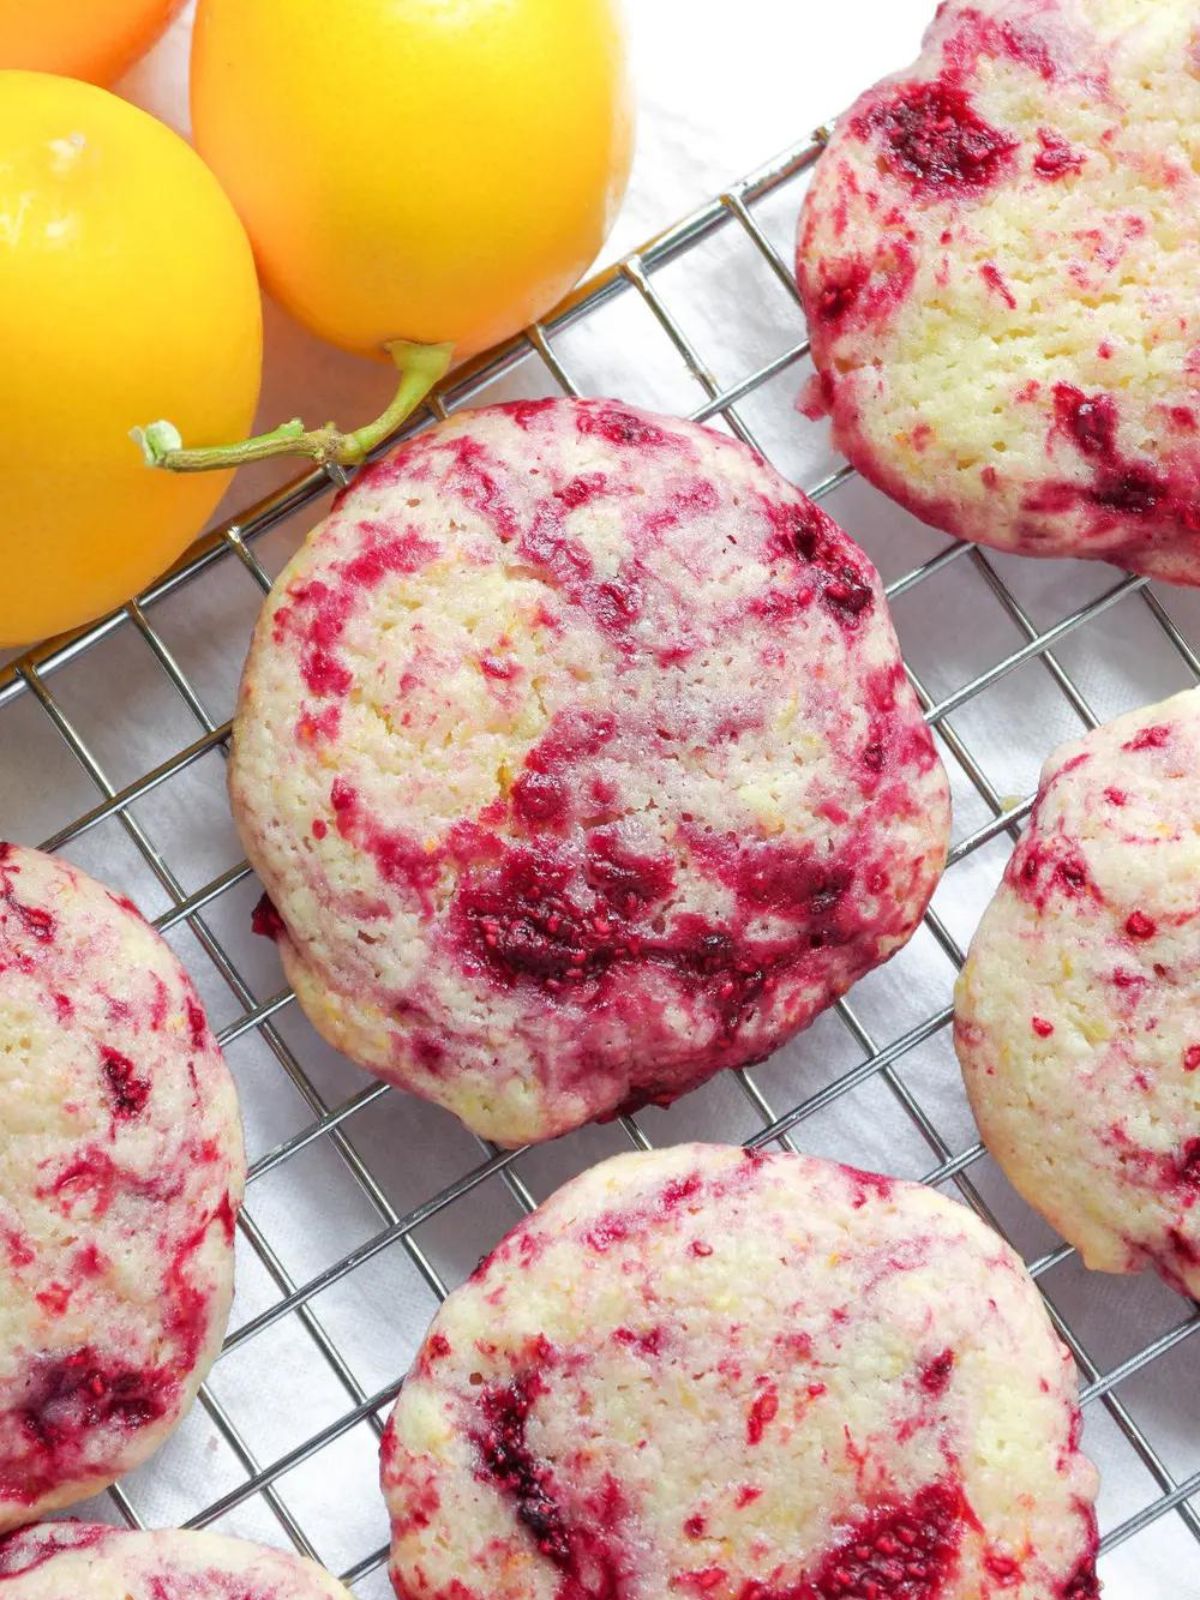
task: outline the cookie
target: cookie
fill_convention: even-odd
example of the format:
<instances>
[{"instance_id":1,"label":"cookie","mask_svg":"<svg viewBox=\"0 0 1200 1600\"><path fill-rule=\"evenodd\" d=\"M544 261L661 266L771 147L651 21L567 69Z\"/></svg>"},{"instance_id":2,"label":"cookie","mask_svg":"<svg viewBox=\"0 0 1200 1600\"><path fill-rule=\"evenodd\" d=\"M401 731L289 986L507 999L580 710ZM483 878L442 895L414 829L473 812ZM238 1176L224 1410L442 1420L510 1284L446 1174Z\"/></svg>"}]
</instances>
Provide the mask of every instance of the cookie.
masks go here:
<instances>
[{"instance_id":1,"label":"cookie","mask_svg":"<svg viewBox=\"0 0 1200 1600\"><path fill-rule=\"evenodd\" d=\"M584 1595L656 1600L668 1595L759 1600L1089 1600L1096 1596L1093 1468L1079 1452L1074 1369L1019 1258L972 1214L928 1189L806 1157L696 1145L615 1158L570 1182L516 1229L441 1308L401 1393L383 1441L382 1479L392 1521L392 1575L399 1600L571 1600Z\"/></svg>"},{"instance_id":2,"label":"cookie","mask_svg":"<svg viewBox=\"0 0 1200 1600\"><path fill-rule=\"evenodd\" d=\"M377 1074L453 1109L472 1130L508 1145L545 1138L650 1101L665 1103L718 1070L763 1058L912 935L944 863L948 823L947 781L903 670L877 575L856 546L819 510L744 446L708 430L604 401L542 400L463 414L419 437L361 476L282 574L253 636L235 726L229 787L244 846L268 893L258 926L278 934L284 966L307 1015L331 1043Z\"/></svg>"},{"instance_id":3,"label":"cookie","mask_svg":"<svg viewBox=\"0 0 1200 1600\"><path fill-rule=\"evenodd\" d=\"M234 1222L246 1174L234 1086L191 983L174 955L131 904L64 862L15 845L0 845L0 1530L93 1494L145 1460L169 1434L191 1402L220 1344L232 1292Z\"/></svg>"},{"instance_id":4,"label":"cookie","mask_svg":"<svg viewBox=\"0 0 1200 1600\"><path fill-rule=\"evenodd\" d=\"M1152 1265L1181 1291L1200 1298L1200 894L1200 794L1200 692L1192 691L1120 718L1057 750L1045 766L1032 819L979 926L958 986L954 1035L972 1105L985 1143L1016 1188L1096 1269L1124 1273Z\"/></svg>"},{"instance_id":5,"label":"cookie","mask_svg":"<svg viewBox=\"0 0 1200 1600\"><path fill-rule=\"evenodd\" d=\"M964 538L1027 555L1096 557L1179 583L1200 584L1200 233L1200 12L1185 0L950 0L939 8L914 67L867 92L840 122L818 164L801 220L797 267L819 379L806 409L831 413L836 443L866 477L929 523Z\"/></svg>"},{"instance_id":6,"label":"cookie","mask_svg":"<svg viewBox=\"0 0 1200 1600\"><path fill-rule=\"evenodd\" d=\"M23 1529L0 1541L0 1580L6 1600L143 1600L286 1600L351 1600L347 1590L313 1562L237 1539L189 1531L135 1532L67 1521Z\"/></svg>"}]
</instances>

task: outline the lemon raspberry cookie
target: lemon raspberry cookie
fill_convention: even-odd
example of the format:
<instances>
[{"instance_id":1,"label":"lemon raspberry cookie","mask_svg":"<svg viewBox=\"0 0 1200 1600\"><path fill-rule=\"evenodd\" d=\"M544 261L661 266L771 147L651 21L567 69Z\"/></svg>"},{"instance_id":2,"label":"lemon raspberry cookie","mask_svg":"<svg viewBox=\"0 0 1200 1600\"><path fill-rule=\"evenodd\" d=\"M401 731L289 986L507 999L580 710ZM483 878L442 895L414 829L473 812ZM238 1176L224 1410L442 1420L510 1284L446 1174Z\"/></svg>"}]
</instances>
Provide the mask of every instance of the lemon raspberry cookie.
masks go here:
<instances>
[{"instance_id":1,"label":"lemon raspberry cookie","mask_svg":"<svg viewBox=\"0 0 1200 1600\"><path fill-rule=\"evenodd\" d=\"M1074 1369L1019 1258L971 1213L927 1189L805 1157L695 1145L615 1159L570 1182L515 1230L440 1311L401 1393L383 1443L383 1484L392 1519L392 1573L399 1600L655 1600L674 1594L745 1600L1082 1600L1096 1596L1093 1468L1079 1452Z\"/></svg>"},{"instance_id":2,"label":"lemon raspberry cookie","mask_svg":"<svg viewBox=\"0 0 1200 1600\"><path fill-rule=\"evenodd\" d=\"M944 864L948 819L946 779L903 669L876 572L834 523L744 446L705 429L604 401L547 400L462 415L419 437L361 476L281 576L260 620L246 667L230 766L231 796L245 847L270 896L259 924L278 933L284 965L307 1015L334 1045L379 1074L455 1110L472 1129L508 1144L547 1137L648 1100L667 1101L717 1070L762 1058L911 936Z\"/></svg>"},{"instance_id":3,"label":"lemon raspberry cookie","mask_svg":"<svg viewBox=\"0 0 1200 1600\"><path fill-rule=\"evenodd\" d=\"M1175 582L1200 584L1200 87L1200 14L1190 0L950 0L940 7L915 66L867 92L840 122L817 168L801 221L797 267L820 381L812 409L831 411L836 441L864 475L930 523L966 538L1029 555L1099 557Z\"/></svg>"},{"instance_id":4,"label":"lemon raspberry cookie","mask_svg":"<svg viewBox=\"0 0 1200 1600\"><path fill-rule=\"evenodd\" d=\"M1097 1268L1121 1273L1152 1265L1181 1291L1200 1297L1200 800L1200 692L1191 691L1123 717L1056 751L1044 768L1034 814L975 936L957 991L956 1044L975 1114L987 1145L1016 1188Z\"/></svg>"},{"instance_id":5,"label":"lemon raspberry cookie","mask_svg":"<svg viewBox=\"0 0 1200 1600\"><path fill-rule=\"evenodd\" d=\"M244 1156L233 1084L193 988L176 957L130 904L61 860L0 843L0 1529L88 1496L146 1459L169 1433L192 1400L221 1340L231 1298L234 1222L244 1183Z\"/></svg>"},{"instance_id":6,"label":"lemon raspberry cookie","mask_svg":"<svg viewBox=\"0 0 1200 1600\"><path fill-rule=\"evenodd\" d=\"M24 1529L0 1541L0 1580L6 1600L131 1600L299 1600L351 1600L346 1588L310 1561L233 1538L188 1531L130 1532L100 1525L57 1522Z\"/></svg>"}]
</instances>

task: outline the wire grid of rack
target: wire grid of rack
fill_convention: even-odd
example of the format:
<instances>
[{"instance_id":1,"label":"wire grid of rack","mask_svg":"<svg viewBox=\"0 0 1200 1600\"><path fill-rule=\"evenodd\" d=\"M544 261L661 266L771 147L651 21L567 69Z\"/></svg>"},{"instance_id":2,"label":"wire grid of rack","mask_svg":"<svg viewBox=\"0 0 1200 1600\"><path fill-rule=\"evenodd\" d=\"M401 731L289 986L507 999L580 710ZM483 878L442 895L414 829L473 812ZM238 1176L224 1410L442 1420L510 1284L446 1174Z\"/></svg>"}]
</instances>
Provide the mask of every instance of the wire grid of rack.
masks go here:
<instances>
[{"instance_id":1,"label":"wire grid of rack","mask_svg":"<svg viewBox=\"0 0 1200 1600\"><path fill-rule=\"evenodd\" d=\"M731 1074L706 1111L683 1118L650 1111L535 1152L500 1152L469 1138L445 1117L327 1059L279 982L273 952L241 937L256 890L243 860L213 871L188 859L191 802L158 804L185 773L221 759L230 725L214 716L205 655L171 643L172 600L201 593L229 568L264 592L272 579L257 550L270 534L285 557L306 531L316 501L343 475L312 471L202 540L183 563L131 604L75 637L39 648L0 671L0 781L20 767L51 813L67 799L71 814L37 842L114 876L130 860L166 903L156 925L180 945L210 1003L231 1061L252 1042L238 1081L254 1121L263 1074L287 1080L292 1108L283 1133L268 1117L258 1135L239 1232L240 1293L228 1339L192 1417L156 1462L88 1509L133 1526L176 1521L285 1540L336 1568L361 1596L385 1594L386 1529L373 1487L378 1434L427 1317L472 1264L439 1224L469 1212L481 1251L563 1177L607 1152L695 1135L821 1149L820 1119L870 1094L832 1142L843 1153L947 1187L1008 1234L1025 1255L1080 1369L1089 1449L1137 1464L1136 1490L1102 1511L1103 1552L1170 1534L1181 1594L1189 1594L1200 1531L1200 1464L1158 1436L1162 1413L1195 1385L1177 1363L1200 1326L1198 1308L1154 1283L1101 1288L1006 1192L962 1115L942 1115L931 1082L950 1083L950 983L971 926L952 928L935 901L919 939L946 964L939 993L914 985L921 1006L859 1002L871 979L790 1048L785 1063ZM782 241L822 134L747 178L579 293L559 313L449 382L414 426L490 395L520 368L538 392L581 392L565 348L572 331L623 297L642 304L693 387L692 414L762 448L748 410L779 378L794 395L809 352ZM949 877L991 853L991 883L1032 801L1006 792L964 724L992 689L1032 670L1079 730L1099 720L1070 662L1085 632L1090 660L1104 659L1131 627L1100 635L1095 626L1120 606L1169 653L1176 687L1200 681L1200 660L1173 602L1140 579L1094 568L1084 601L1054 611L1023 595L1004 560L927 533L924 558L889 578L892 607L953 571L968 575L1010 630L994 658L947 688L905 646L910 673L967 810L968 830L955 837ZM662 286L713 239L728 232L753 254L789 302L797 337L731 382L715 377ZM138 672L153 672L192 735L131 764L97 739L67 692L75 668L100 681L90 655L116 639L138 656L123 696ZM220 680L228 694L254 605L246 600L210 646L230 667ZM295 1241L324 1210L349 1229L315 1262ZM804 487L833 506L854 475L836 463ZM1139 1336L1131 1345L1102 1333L1136 1298ZM256 1348L265 1352L237 1382L224 1376ZM1036 714L1034 761L1054 743ZM1150 1367L1170 1369L1165 1385L1142 1394ZM346 1495L365 1508L360 1519L345 1512Z\"/></svg>"}]
</instances>

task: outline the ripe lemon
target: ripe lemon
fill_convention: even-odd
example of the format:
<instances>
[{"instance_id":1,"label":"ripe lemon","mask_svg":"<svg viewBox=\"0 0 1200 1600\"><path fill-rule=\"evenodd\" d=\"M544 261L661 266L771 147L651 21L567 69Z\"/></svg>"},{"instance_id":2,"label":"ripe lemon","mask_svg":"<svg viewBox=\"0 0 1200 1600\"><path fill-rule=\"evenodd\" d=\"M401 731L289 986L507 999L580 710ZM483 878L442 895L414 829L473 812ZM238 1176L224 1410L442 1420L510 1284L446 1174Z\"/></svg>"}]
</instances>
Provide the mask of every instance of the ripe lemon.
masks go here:
<instances>
[{"instance_id":1,"label":"ripe lemon","mask_svg":"<svg viewBox=\"0 0 1200 1600\"><path fill-rule=\"evenodd\" d=\"M107 92L70 78L0 70L0 337L4 374L0 387L0 480L4 487L0 531L0 647L28 642L93 619L127 598L169 565L202 527L228 482L228 473L183 477L147 472L128 431L167 405L198 444L243 435L253 418L261 374L261 306L251 251L236 215L212 175L185 142L151 117Z\"/></svg>"},{"instance_id":2,"label":"ripe lemon","mask_svg":"<svg viewBox=\"0 0 1200 1600\"><path fill-rule=\"evenodd\" d=\"M81 78L101 85L111 83L150 48L182 5L182 0L0 0L0 68L30 69Z\"/></svg>"},{"instance_id":3,"label":"ripe lemon","mask_svg":"<svg viewBox=\"0 0 1200 1600\"><path fill-rule=\"evenodd\" d=\"M197 145L230 194L250 234L265 286L293 315L321 337L352 351L379 355L386 341L455 342L459 356L489 346L548 310L576 281L596 256L622 198L631 160L632 117L618 0L199 0L192 65L192 119Z\"/></svg>"}]
</instances>

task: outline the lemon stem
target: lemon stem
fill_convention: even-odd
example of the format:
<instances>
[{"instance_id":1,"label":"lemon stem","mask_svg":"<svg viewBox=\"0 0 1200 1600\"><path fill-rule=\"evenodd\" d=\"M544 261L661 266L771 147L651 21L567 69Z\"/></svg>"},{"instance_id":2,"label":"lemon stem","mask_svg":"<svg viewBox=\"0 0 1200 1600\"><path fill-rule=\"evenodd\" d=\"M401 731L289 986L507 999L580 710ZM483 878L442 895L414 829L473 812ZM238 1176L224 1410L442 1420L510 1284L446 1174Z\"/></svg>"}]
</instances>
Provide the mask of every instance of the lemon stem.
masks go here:
<instances>
[{"instance_id":1,"label":"lemon stem","mask_svg":"<svg viewBox=\"0 0 1200 1600\"><path fill-rule=\"evenodd\" d=\"M185 448L178 430L170 422L160 421L131 431L149 466L182 473L235 468L251 462L279 456L305 456L322 465L356 466L403 425L449 369L454 347L450 344L428 345L393 340L386 347L401 374L394 400L376 420L345 434L332 423L309 431L299 418L286 422L271 431L228 446Z\"/></svg>"}]
</instances>

